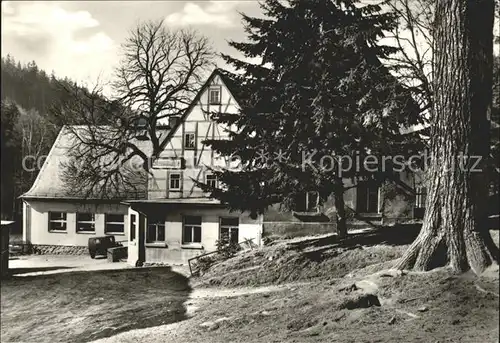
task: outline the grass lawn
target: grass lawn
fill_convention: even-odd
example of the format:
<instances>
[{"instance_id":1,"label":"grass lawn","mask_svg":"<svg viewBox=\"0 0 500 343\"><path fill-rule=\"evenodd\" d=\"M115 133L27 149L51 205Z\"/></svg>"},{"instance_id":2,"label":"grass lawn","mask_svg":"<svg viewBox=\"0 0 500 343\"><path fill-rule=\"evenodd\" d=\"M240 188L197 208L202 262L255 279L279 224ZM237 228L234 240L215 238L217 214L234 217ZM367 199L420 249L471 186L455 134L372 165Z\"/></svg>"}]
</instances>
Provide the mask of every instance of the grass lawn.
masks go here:
<instances>
[{"instance_id":1,"label":"grass lawn","mask_svg":"<svg viewBox=\"0 0 500 343\"><path fill-rule=\"evenodd\" d=\"M78 272L33 276L15 276L1 282L1 342L86 342L96 339L111 336L121 332L139 328L145 328L174 322L185 319L185 310L183 304L191 291L186 277L173 272L168 268L150 268Z\"/></svg>"}]
</instances>

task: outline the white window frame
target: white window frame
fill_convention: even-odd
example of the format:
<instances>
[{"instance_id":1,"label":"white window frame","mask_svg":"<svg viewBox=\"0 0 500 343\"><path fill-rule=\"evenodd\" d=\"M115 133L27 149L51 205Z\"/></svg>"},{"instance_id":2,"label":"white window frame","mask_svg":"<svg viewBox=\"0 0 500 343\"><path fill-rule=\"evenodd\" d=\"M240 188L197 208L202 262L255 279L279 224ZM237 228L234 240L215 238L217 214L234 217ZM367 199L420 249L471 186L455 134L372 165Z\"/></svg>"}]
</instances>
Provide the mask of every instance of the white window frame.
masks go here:
<instances>
[{"instance_id":1,"label":"white window frame","mask_svg":"<svg viewBox=\"0 0 500 343\"><path fill-rule=\"evenodd\" d=\"M120 214L112 213L106 213L105 216L105 234L120 235L124 235L125 233L125 220L124 215ZM113 225L121 225L122 229L121 231L116 231L108 230L108 224ZM109 220L108 216L121 216L122 218L122 222L110 221Z\"/></svg>"},{"instance_id":2,"label":"white window frame","mask_svg":"<svg viewBox=\"0 0 500 343\"><path fill-rule=\"evenodd\" d=\"M202 242L202 226L203 220L202 216L201 216L185 215L187 216L183 216L182 235L182 245L201 244ZM197 225L191 224L186 224L186 219L191 217L191 218L195 218L195 217L200 219L200 224L195 224ZM185 229L189 226L191 230L191 241L186 241ZM199 227L200 229L200 241L198 242L194 241L195 234L195 228L196 228Z\"/></svg>"},{"instance_id":3,"label":"white window frame","mask_svg":"<svg viewBox=\"0 0 500 343\"><path fill-rule=\"evenodd\" d=\"M306 207L306 209L305 207L306 212L312 212L316 213L319 212L319 192L315 191L309 191L305 193L306 199L305 203ZM316 197L316 203L314 206L312 211L308 209L311 207L309 205L310 199L310 194L311 194L314 193Z\"/></svg>"},{"instance_id":4,"label":"white window frame","mask_svg":"<svg viewBox=\"0 0 500 343\"><path fill-rule=\"evenodd\" d=\"M320 201L319 196L319 192L315 191L305 191L307 192L302 192L300 196L305 198L304 199L304 208L298 208L297 204L295 204L295 208L292 212L299 213L319 213L320 211L319 207ZM312 211L310 208L309 204L311 200L310 199L310 194L312 194L313 193L317 194L316 195L316 203Z\"/></svg>"},{"instance_id":5,"label":"white window frame","mask_svg":"<svg viewBox=\"0 0 500 343\"><path fill-rule=\"evenodd\" d=\"M161 220L158 219L160 218L156 218L156 220L150 220L148 217L148 224L146 232L145 242L150 244L159 243L165 243L166 239L166 230L165 219ZM151 240L149 240L149 235L150 229L154 229L155 233L155 239ZM159 228L163 228L163 240L159 240Z\"/></svg>"},{"instance_id":6,"label":"white window frame","mask_svg":"<svg viewBox=\"0 0 500 343\"><path fill-rule=\"evenodd\" d=\"M215 183L214 184L214 185L210 187L217 188L218 188L218 179L216 175L212 173L206 173L205 176L205 184L209 185L209 181ZM210 181L209 178L209 177L213 177Z\"/></svg>"},{"instance_id":7,"label":"white window frame","mask_svg":"<svg viewBox=\"0 0 500 343\"><path fill-rule=\"evenodd\" d=\"M184 149L187 150L195 150L196 148L196 133L194 132L185 132L184 135ZM188 145L188 142L192 142L190 141L192 140L188 139L188 135L192 135L193 136L192 143L193 141L193 145Z\"/></svg>"},{"instance_id":8,"label":"white window frame","mask_svg":"<svg viewBox=\"0 0 500 343\"><path fill-rule=\"evenodd\" d=\"M228 231L229 238L231 241L231 235L233 231L236 231L236 235L237 239L235 243L239 243L239 218L237 217L220 217L219 220L219 240L222 240L222 233L223 229L227 229ZM223 225L223 220L225 220L226 219L238 220L238 224L236 226L234 225L226 225L228 224Z\"/></svg>"},{"instance_id":9,"label":"white window frame","mask_svg":"<svg viewBox=\"0 0 500 343\"><path fill-rule=\"evenodd\" d=\"M67 212L51 211L49 212L48 213L48 231L51 232L67 232ZM64 224L64 229L52 229L51 226L52 223L59 223ZM59 219L51 219L51 214L61 214L63 218Z\"/></svg>"},{"instance_id":10,"label":"white window frame","mask_svg":"<svg viewBox=\"0 0 500 343\"><path fill-rule=\"evenodd\" d=\"M95 213L85 212L77 212L76 215L76 232L79 233L94 233L96 232L95 223ZM93 228L93 230L92 231L88 230L82 230L79 228L80 224L90 224ZM84 220L86 221L80 220L78 219L78 215L89 214L90 214L92 219L93 220Z\"/></svg>"},{"instance_id":11,"label":"white window frame","mask_svg":"<svg viewBox=\"0 0 500 343\"><path fill-rule=\"evenodd\" d=\"M210 105L220 105L221 103L221 86L211 86L209 89L208 100ZM217 93L217 97L215 100L212 96L212 92Z\"/></svg>"},{"instance_id":12,"label":"white window frame","mask_svg":"<svg viewBox=\"0 0 500 343\"><path fill-rule=\"evenodd\" d=\"M171 191L180 191L181 189L181 183L182 177L181 173L173 172L174 173L169 173L169 177L168 179L169 185L168 183L169 187L168 189ZM178 181L178 187L172 187L172 181ZM172 179L172 176L178 176L178 180Z\"/></svg>"}]
</instances>

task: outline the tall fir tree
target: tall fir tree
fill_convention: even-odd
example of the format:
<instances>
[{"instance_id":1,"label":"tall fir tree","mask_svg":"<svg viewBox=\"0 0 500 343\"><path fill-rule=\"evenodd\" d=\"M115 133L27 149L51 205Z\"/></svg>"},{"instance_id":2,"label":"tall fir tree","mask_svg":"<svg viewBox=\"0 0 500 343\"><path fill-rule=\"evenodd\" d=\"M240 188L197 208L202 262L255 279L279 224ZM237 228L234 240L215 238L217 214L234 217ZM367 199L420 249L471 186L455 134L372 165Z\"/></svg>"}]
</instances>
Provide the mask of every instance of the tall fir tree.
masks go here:
<instances>
[{"instance_id":1,"label":"tall fir tree","mask_svg":"<svg viewBox=\"0 0 500 343\"><path fill-rule=\"evenodd\" d=\"M400 136L400 128L418 122L418 111L415 104L397 81L381 63L380 59L393 52L393 48L377 44L384 31L396 24L392 13L382 13L379 5L361 5L355 1L289 0L286 4L276 0L266 0L261 5L265 18L256 18L242 15L248 42L230 42L245 58L262 57L262 63L257 65L223 54L223 58L238 71L225 73L226 79L239 101L241 108L240 114L212 113L213 119L232 128L229 141L207 140L207 144L223 155L237 155L241 162L239 169L214 170L223 187L213 188L200 184L202 188L235 210L249 210L254 215L264 212L269 205L280 203L287 209L293 209L304 194L309 192L319 197L320 203L331 196L335 199L337 230L341 236L347 235L344 193L349 187L345 182L346 178L356 179L358 183L379 183L394 174L391 166L377 164L368 168L347 163L358 160L362 161L369 155L380 157L384 155L411 154L422 147L414 135Z\"/></svg>"}]
</instances>

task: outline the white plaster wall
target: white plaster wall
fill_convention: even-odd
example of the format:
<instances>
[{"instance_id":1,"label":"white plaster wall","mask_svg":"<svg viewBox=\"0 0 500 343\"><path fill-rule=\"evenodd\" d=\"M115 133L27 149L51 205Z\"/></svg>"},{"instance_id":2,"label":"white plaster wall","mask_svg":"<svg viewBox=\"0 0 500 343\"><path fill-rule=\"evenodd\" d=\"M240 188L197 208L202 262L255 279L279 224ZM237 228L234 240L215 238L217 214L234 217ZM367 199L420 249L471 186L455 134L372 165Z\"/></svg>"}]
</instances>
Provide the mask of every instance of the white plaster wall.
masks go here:
<instances>
[{"instance_id":1,"label":"white plaster wall","mask_svg":"<svg viewBox=\"0 0 500 343\"><path fill-rule=\"evenodd\" d=\"M246 239L252 239L256 244L261 245L262 227L263 218L260 215L256 220L249 218L248 213L230 213L228 210L219 208L213 209L197 208L181 210L175 213L166 214L165 225L165 239L166 247L146 244L146 262L171 262L186 263L188 259L200 254L216 250L216 242L219 238L219 217L239 217L239 241L241 242ZM201 245L194 244L190 246L188 245L182 245L183 217L191 215L202 217Z\"/></svg>"},{"instance_id":2,"label":"white plaster wall","mask_svg":"<svg viewBox=\"0 0 500 343\"><path fill-rule=\"evenodd\" d=\"M123 214L125 230L124 234L114 234L116 241L127 241L128 231L128 217L126 216L128 208L127 206L118 204L92 204L61 202L37 201L30 201L26 202L32 207L28 214L26 212L26 203L24 206L25 214L23 226L25 239L29 241L33 244L48 245L75 246L88 246L88 238L105 235L105 213ZM76 232L76 212L88 212L95 213L95 233L86 233ZM48 229L49 212L67 212L67 227L66 232L50 232ZM31 229L27 230L26 225L26 221L29 214L31 223Z\"/></svg>"}]
</instances>

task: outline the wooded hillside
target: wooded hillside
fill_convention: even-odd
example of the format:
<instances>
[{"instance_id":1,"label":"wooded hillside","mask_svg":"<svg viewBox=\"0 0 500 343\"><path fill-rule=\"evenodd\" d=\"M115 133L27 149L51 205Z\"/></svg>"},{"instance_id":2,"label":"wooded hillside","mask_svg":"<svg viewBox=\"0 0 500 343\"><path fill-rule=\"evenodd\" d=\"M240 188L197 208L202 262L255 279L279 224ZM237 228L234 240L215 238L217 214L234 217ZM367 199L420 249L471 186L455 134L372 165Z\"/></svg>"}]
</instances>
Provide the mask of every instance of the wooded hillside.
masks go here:
<instances>
[{"instance_id":1,"label":"wooded hillside","mask_svg":"<svg viewBox=\"0 0 500 343\"><path fill-rule=\"evenodd\" d=\"M67 124L79 124L79 118L68 115L61 115L61 111L56 110L68 99L68 89L78 88L85 92L85 88L78 85L67 78L61 79L38 68L34 61L24 65L8 55L1 60L1 219L14 219L19 220L22 209L21 203L17 198L30 188L44 160L43 156L47 155L62 125Z\"/></svg>"}]
</instances>

